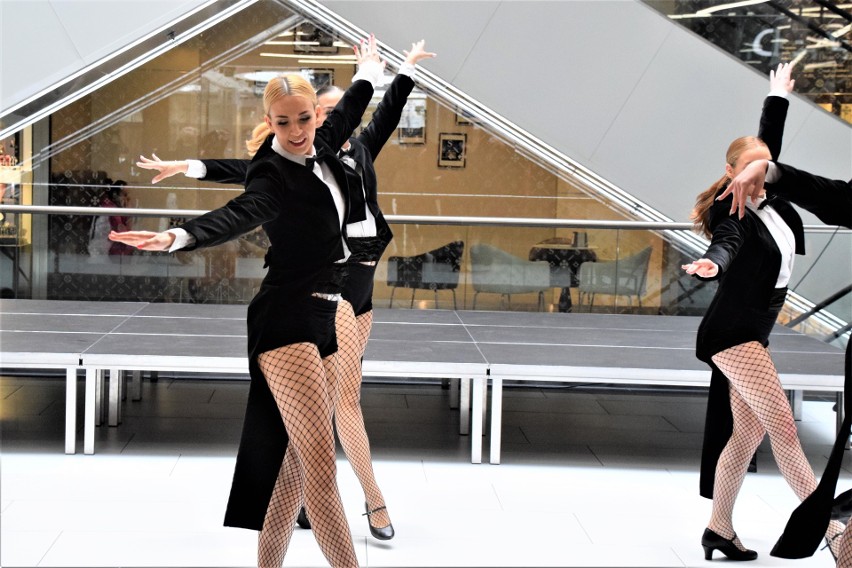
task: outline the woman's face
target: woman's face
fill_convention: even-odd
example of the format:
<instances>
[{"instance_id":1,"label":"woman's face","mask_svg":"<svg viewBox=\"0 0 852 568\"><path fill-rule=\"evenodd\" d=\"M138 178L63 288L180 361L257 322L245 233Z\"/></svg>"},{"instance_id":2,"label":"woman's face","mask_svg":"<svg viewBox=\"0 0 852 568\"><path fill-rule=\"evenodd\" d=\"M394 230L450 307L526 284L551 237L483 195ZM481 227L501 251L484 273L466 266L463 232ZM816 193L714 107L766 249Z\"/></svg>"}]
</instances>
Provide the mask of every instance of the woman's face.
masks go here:
<instances>
[{"instance_id":1,"label":"woman's face","mask_svg":"<svg viewBox=\"0 0 852 568\"><path fill-rule=\"evenodd\" d=\"M730 164L726 164L726 175L732 179L738 175L746 166L755 161L763 159L767 160L771 160L771 155L767 147L761 145L750 148L742 152L733 168Z\"/></svg>"},{"instance_id":2,"label":"woman's face","mask_svg":"<svg viewBox=\"0 0 852 568\"><path fill-rule=\"evenodd\" d=\"M269 113L265 118L267 124L283 148L292 154L303 155L309 154L313 145L317 125L318 109L310 100L304 97L295 95L282 97L270 106Z\"/></svg>"}]
</instances>

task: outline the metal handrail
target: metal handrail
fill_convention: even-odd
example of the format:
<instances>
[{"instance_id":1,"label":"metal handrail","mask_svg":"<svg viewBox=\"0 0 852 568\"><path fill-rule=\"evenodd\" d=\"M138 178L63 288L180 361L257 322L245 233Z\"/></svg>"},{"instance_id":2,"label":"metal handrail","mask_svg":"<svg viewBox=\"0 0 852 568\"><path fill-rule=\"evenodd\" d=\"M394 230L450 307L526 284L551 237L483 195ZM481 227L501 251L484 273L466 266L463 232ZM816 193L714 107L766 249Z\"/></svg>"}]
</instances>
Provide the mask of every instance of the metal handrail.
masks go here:
<instances>
[{"instance_id":1,"label":"metal handrail","mask_svg":"<svg viewBox=\"0 0 852 568\"><path fill-rule=\"evenodd\" d=\"M416 225L486 226L557 228L575 228L688 231L693 229L693 224L669 221L644 221L565 219L497 217L449 216L405 215L386 215L384 219L393 224ZM187 209L126 208L35 205L0 205L0 212L27 214L54 214L71 215L149 217L195 217L205 214L209 210ZM804 225L804 231L814 233L848 233L852 234L852 230L820 225Z\"/></svg>"}]
</instances>

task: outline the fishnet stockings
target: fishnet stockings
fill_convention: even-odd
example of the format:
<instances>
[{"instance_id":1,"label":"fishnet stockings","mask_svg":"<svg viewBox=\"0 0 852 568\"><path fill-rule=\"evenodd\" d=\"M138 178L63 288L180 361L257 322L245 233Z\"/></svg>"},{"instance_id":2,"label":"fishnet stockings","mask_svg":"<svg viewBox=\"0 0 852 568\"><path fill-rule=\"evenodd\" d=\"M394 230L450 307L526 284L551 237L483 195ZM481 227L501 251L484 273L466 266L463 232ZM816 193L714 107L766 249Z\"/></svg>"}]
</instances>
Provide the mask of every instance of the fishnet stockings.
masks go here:
<instances>
[{"instance_id":1,"label":"fishnet stockings","mask_svg":"<svg viewBox=\"0 0 852 568\"><path fill-rule=\"evenodd\" d=\"M314 535L329 564L335 567L354 567L358 565L350 531L345 517L336 482L335 452L331 418L336 379L336 353L321 361L316 345L308 343L297 343L260 354L258 362L277 403L290 439L288 449L273 491L258 543L258 568L280 568L293 531L298 510L303 501L310 511Z\"/></svg>"},{"instance_id":2,"label":"fishnet stockings","mask_svg":"<svg viewBox=\"0 0 852 568\"><path fill-rule=\"evenodd\" d=\"M852 531L846 530L841 537L838 538L839 544L838 556L836 563L837 568L848 568L852 567Z\"/></svg>"},{"instance_id":3,"label":"fishnet stockings","mask_svg":"<svg viewBox=\"0 0 852 568\"><path fill-rule=\"evenodd\" d=\"M712 515L708 527L719 535L729 539L735 536L732 518L734 504L744 478L750 460L762 440L765 433L769 435L772 451L781 473L799 499L803 500L815 490L817 485L813 471L802 450L794 420L786 397L778 379L776 370L767 350L758 342L754 341L732 347L713 356L713 361L728 379L733 421L733 432L718 461L715 478ZM829 526L826 534L829 538L841 530L843 525L834 521ZM734 544L744 549L737 538Z\"/></svg>"},{"instance_id":4,"label":"fishnet stockings","mask_svg":"<svg viewBox=\"0 0 852 568\"><path fill-rule=\"evenodd\" d=\"M344 301L339 303L336 322L336 328L340 359L340 378L335 411L335 420L338 437L345 453L364 491L366 503L370 511L385 505L383 496L377 484L372 466L369 442L365 428L360 402L362 376L361 369L361 359L365 350L372 323L372 312L367 312L356 319L350 303ZM390 518L385 508L370 516L368 520L374 527L381 528L391 524Z\"/></svg>"}]
</instances>

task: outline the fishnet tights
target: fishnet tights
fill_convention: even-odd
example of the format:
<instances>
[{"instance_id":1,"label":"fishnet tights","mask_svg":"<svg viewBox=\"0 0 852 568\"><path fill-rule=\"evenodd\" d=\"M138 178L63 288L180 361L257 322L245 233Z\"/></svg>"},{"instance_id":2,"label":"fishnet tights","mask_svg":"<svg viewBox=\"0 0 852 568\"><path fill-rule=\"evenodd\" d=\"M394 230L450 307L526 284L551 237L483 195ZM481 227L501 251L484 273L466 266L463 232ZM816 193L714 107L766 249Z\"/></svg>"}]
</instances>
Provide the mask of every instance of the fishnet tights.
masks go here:
<instances>
[{"instance_id":1,"label":"fishnet tights","mask_svg":"<svg viewBox=\"0 0 852 568\"><path fill-rule=\"evenodd\" d=\"M786 397L778 379L776 370L767 350L758 342L754 341L732 347L713 356L713 361L728 379L733 421L733 432L718 461L715 477L712 514L708 527L724 538L735 538L732 517L734 504L743 482L750 459L763 439L765 432L769 435L772 451L781 473L799 499L803 500L815 490L817 485L813 471L802 450L794 420ZM828 538L843 529L843 525L833 520L826 533ZM744 549L737 538L734 544ZM835 552L839 543L835 543Z\"/></svg>"},{"instance_id":2,"label":"fishnet tights","mask_svg":"<svg viewBox=\"0 0 852 568\"><path fill-rule=\"evenodd\" d=\"M846 530L841 537L838 538L839 546L838 557L836 563L837 568L848 568L852 567L852 531Z\"/></svg>"},{"instance_id":3,"label":"fishnet tights","mask_svg":"<svg viewBox=\"0 0 852 568\"><path fill-rule=\"evenodd\" d=\"M369 442L365 428L360 402L362 376L361 369L361 362L372 325L372 312L368 312L356 318L350 303L344 301L339 303L336 322L336 328L340 359L340 377L335 410L335 420L338 437L345 453L364 491L366 503L370 511L385 505L383 496L377 484L372 466ZM374 527L381 528L391 524L387 510L383 509L372 514L368 520Z\"/></svg>"},{"instance_id":4,"label":"fishnet tights","mask_svg":"<svg viewBox=\"0 0 852 568\"><path fill-rule=\"evenodd\" d=\"M346 520L336 482L335 450L331 419L333 398L335 393L337 353L321 360L316 345L308 343L297 343L260 354L258 362L277 403L290 439L288 449L276 482L258 542L258 568L280 568L288 547L299 508L303 502L310 511L314 535L329 564L335 567L354 567L358 565L349 527Z\"/></svg>"}]
</instances>

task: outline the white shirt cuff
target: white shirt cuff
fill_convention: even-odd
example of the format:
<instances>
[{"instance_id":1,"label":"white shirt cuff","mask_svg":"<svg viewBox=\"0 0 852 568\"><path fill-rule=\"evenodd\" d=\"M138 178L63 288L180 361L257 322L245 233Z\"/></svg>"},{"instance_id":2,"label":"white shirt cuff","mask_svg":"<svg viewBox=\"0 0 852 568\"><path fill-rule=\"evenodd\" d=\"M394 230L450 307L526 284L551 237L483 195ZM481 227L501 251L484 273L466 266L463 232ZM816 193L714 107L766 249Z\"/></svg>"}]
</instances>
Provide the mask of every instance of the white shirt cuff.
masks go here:
<instances>
[{"instance_id":1,"label":"white shirt cuff","mask_svg":"<svg viewBox=\"0 0 852 568\"><path fill-rule=\"evenodd\" d=\"M165 232L175 235L175 239L168 251L170 253L195 243L195 238L185 230L180 228L174 228Z\"/></svg>"},{"instance_id":2,"label":"white shirt cuff","mask_svg":"<svg viewBox=\"0 0 852 568\"><path fill-rule=\"evenodd\" d=\"M383 73L383 67L381 63L373 60L368 60L361 64L357 72L353 77L352 81L353 83L358 80L367 80L374 87L379 84Z\"/></svg>"},{"instance_id":3,"label":"white shirt cuff","mask_svg":"<svg viewBox=\"0 0 852 568\"><path fill-rule=\"evenodd\" d=\"M193 159L187 159L187 170L184 175L187 177L199 179L206 177L207 172L206 167L202 161Z\"/></svg>"},{"instance_id":4,"label":"white shirt cuff","mask_svg":"<svg viewBox=\"0 0 852 568\"><path fill-rule=\"evenodd\" d=\"M781 175L779 171L774 162L770 161L768 163L765 179L765 183L775 183L780 179Z\"/></svg>"},{"instance_id":5,"label":"white shirt cuff","mask_svg":"<svg viewBox=\"0 0 852 568\"><path fill-rule=\"evenodd\" d=\"M416 74L416 66L407 62L403 62L399 67L397 74L405 75L413 80Z\"/></svg>"},{"instance_id":6,"label":"white shirt cuff","mask_svg":"<svg viewBox=\"0 0 852 568\"><path fill-rule=\"evenodd\" d=\"M767 96L775 96L787 99L789 94L786 90L782 89L773 89L775 90L770 90L770 91Z\"/></svg>"}]
</instances>

